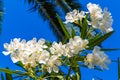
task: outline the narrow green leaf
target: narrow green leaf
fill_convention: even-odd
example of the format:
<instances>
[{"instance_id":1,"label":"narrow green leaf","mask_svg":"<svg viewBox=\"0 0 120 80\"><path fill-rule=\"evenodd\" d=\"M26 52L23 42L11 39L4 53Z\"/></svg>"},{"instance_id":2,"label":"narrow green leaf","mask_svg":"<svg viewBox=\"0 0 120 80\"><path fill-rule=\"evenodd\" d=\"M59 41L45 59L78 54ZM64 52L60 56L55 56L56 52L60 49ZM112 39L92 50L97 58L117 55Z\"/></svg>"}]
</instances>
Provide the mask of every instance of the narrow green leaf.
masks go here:
<instances>
[{"instance_id":1,"label":"narrow green leaf","mask_svg":"<svg viewBox=\"0 0 120 80\"><path fill-rule=\"evenodd\" d=\"M62 21L58 14L56 14L58 20L64 33L65 33L65 35L69 40L70 36L70 35Z\"/></svg>"},{"instance_id":2,"label":"narrow green leaf","mask_svg":"<svg viewBox=\"0 0 120 80\"><path fill-rule=\"evenodd\" d=\"M4 72L10 74L14 74L23 75L23 76L28 74L25 73L17 70L15 71L11 70L2 68L0 68L0 72Z\"/></svg>"},{"instance_id":3,"label":"narrow green leaf","mask_svg":"<svg viewBox=\"0 0 120 80\"><path fill-rule=\"evenodd\" d=\"M118 79L120 80L120 58L118 58Z\"/></svg>"},{"instance_id":4,"label":"narrow green leaf","mask_svg":"<svg viewBox=\"0 0 120 80\"><path fill-rule=\"evenodd\" d=\"M84 61L85 57L86 56L80 56L79 58L79 55L76 59L76 61L80 61L78 62L83 61Z\"/></svg>"},{"instance_id":5,"label":"narrow green leaf","mask_svg":"<svg viewBox=\"0 0 120 80\"><path fill-rule=\"evenodd\" d=\"M21 63L20 61L16 63L16 65L22 68L23 68L24 64L23 66L22 61Z\"/></svg>"},{"instance_id":6,"label":"narrow green leaf","mask_svg":"<svg viewBox=\"0 0 120 80\"><path fill-rule=\"evenodd\" d=\"M6 79L7 80L13 80L12 75L7 73L5 73ZM10 69L8 67L5 69Z\"/></svg>"},{"instance_id":7,"label":"narrow green leaf","mask_svg":"<svg viewBox=\"0 0 120 80\"><path fill-rule=\"evenodd\" d=\"M89 40L89 45L90 45L95 41L102 36L102 33L97 34L94 38L93 38Z\"/></svg>"},{"instance_id":8,"label":"narrow green leaf","mask_svg":"<svg viewBox=\"0 0 120 80\"><path fill-rule=\"evenodd\" d=\"M52 43L51 43L48 41L45 42L48 47L50 47Z\"/></svg>"},{"instance_id":9,"label":"narrow green leaf","mask_svg":"<svg viewBox=\"0 0 120 80\"><path fill-rule=\"evenodd\" d=\"M5 73L6 77L6 80L13 80L12 75L7 73Z\"/></svg>"},{"instance_id":10,"label":"narrow green leaf","mask_svg":"<svg viewBox=\"0 0 120 80\"><path fill-rule=\"evenodd\" d=\"M64 44L67 42L68 38L66 36L62 42Z\"/></svg>"},{"instance_id":11,"label":"narrow green leaf","mask_svg":"<svg viewBox=\"0 0 120 80\"><path fill-rule=\"evenodd\" d=\"M100 44L105 40L112 35L114 31L113 31L111 32L110 32L106 34L105 35L98 38L93 42L88 44L88 45L90 48Z\"/></svg>"},{"instance_id":12,"label":"narrow green leaf","mask_svg":"<svg viewBox=\"0 0 120 80\"><path fill-rule=\"evenodd\" d=\"M81 31L81 35L80 35L82 39L86 39L85 38L87 34L88 25L87 20L85 17L83 20Z\"/></svg>"},{"instance_id":13,"label":"narrow green leaf","mask_svg":"<svg viewBox=\"0 0 120 80\"><path fill-rule=\"evenodd\" d=\"M61 79L65 78L63 76L59 75L58 74L57 78Z\"/></svg>"},{"instance_id":14,"label":"narrow green leaf","mask_svg":"<svg viewBox=\"0 0 120 80\"><path fill-rule=\"evenodd\" d=\"M101 48L101 51L110 51L108 52L112 51L115 51L120 50L120 49L116 48ZM93 48L88 48L85 50L93 50Z\"/></svg>"},{"instance_id":15,"label":"narrow green leaf","mask_svg":"<svg viewBox=\"0 0 120 80\"><path fill-rule=\"evenodd\" d=\"M70 78L73 78L70 80L76 80L76 76L74 75Z\"/></svg>"},{"instance_id":16,"label":"narrow green leaf","mask_svg":"<svg viewBox=\"0 0 120 80\"><path fill-rule=\"evenodd\" d=\"M75 31L72 27L72 38L76 35Z\"/></svg>"},{"instance_id":17,"label":"narrow green leaf","mask_svg":"<svg viewBox=\"0 0 120 80\"><path fill-rule=\"evenodd\" d=\"M76 72L77 80L80 80L80 75L77 73Z\"/></svg>"},{"instance_id":18,"label":"narrow green leaf","mask_svg":"<svg viewBox=\"0 0 120 80\"><path fill-rule=\"evenodd\" d=\"M100 49L103 51L113 51L120 50L120 49L116 48L112 48L110 49L111 48L106 49L108 48L104 49L106 48L102 49L104 48Z\"/></svg>"},{"instance_id":19,"label":"narrow green leaf","mask_svg":"<svg viewBox=\"0 0 120 80\"><path fill-rule=\"evenodd\" d=\"M3 74L1 74L1 80L5 80Z\"/></svg>"},{"instance_id":20,"label":"narrow green leaf","mask_svg":"<svg viewBox=\"0 0 120 80\"><path fill-rule=\"evenodd\" d=\"M82 79L81 78L81 74L80 67L77 63L77 66L76 67L72 67L72 68L75 72L76 76L75 74L76 79L75 80L77 79L78 80ZM79 76L78 77L78 75L79 75ZM80 79L78 79L78 78L79 78Z\"/></svg>"}]
</instances>

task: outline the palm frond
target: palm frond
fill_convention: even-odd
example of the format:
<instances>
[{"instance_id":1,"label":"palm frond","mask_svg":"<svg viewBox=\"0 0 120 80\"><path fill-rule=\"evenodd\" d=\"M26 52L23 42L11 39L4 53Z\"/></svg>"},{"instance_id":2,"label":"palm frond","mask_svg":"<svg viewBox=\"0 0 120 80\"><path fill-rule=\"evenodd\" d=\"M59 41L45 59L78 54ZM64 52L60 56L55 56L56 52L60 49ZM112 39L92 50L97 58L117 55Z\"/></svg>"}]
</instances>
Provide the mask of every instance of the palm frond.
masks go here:
<instances>
[{"instance_id":1,"label":"palm frond","mask_svg":"<svg viewBox=\"0 0 120 80\"><path fill-rule=\"evenodd\" d=\"M71 7L72 11L74 9L79 9L79 11L82 7L80 3L79 4L79 0L65 0L67 4Z\"/></svg>"},{"instance_id":2,"label":"palm frond","mask_svg":"<svg viewBox=\"0 0 120 80\"><path fill-rule=\"evenodd\" d=\"M57 14L55 13L59 14L62 13L58 10L62 9L64 14L65 11L65 13L75 8L80 8L81 6L73 0L26 0L24 1L29 3L27 4L29 4L31 8L28 10L33 11L38 11L38 12L44 19L45 20L49 20L49 21L51 25L50 25L56 36L59 40L64 40L65 35L63 31L62 32L62 28L61 28L59 23L55 15ZM59 6L59 9L56 8Z\"/></svg>"},{"instance_id":3,"label":"palm frond","mask_svg":"<svg viewBox=\"0 0 120 80\"><path fill-rule=\"evenodd\" d=\"M0 33L1 35L2 27L3 15L3 11L4 13L3 8L3 4L2 0L0 0Z\"/></svg>"}]
</instances>

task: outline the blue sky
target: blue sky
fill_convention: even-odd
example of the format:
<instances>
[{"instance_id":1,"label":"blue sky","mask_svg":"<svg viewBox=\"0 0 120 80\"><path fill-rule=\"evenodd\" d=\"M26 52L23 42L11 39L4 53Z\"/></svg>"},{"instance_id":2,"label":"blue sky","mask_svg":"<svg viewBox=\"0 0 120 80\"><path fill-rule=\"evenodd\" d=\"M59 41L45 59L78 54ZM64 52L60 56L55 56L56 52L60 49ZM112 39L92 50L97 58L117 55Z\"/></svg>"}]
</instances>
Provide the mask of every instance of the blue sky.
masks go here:
<instances>
[{"instance_id":1,"label":"blue sky","mask_svg":"<svg viewBox=\"0 0 120 80\"><path fill-rule=\"evenodd\" d=\"M28 40L32 39L33 37L40 38L44 38L47 40L52 41L56 41L56 36L55 38L54 34L49 27L49 24L41 19L41 16L36 12L30 13L32 12L26 11L28 10L28 6L22 2L25 0L4 0L4 7L5 11L3 24L2 27L2 33L0 36L0 52L2 52L4 50L3 47L3 43L8 42L10 42L11 39L16 38L20 38ZM103 43L103 47L108 48L120 48L120 35L119 31L120 25L120 13L119 9L120 5L120 1L118 0L80 0L81 3L84 9L86 8L86 4L90 2L98 4L103 8L106 7L108 7L108 9L111 13L113 17L114 20L113 27L115 31L115 33L108 39ZM82 76L82 80L91 80L92 77L97 76L103 79L104 80L117 80L117 63L112 62L109 67L110 67L109 70L106 70L102 72L94 70L86 69L82 67L81 68ZM5 56L1 53L0 56L0 67L9 67L9 68L14 70L15 68L19 69L18 67L13 64L9 56ZM115 51L113 52L106 52L112 60L117 60L118 55L120 58L120 51ZM97 80L96 78L95 80Z\"/></svg>"}]
</instances>

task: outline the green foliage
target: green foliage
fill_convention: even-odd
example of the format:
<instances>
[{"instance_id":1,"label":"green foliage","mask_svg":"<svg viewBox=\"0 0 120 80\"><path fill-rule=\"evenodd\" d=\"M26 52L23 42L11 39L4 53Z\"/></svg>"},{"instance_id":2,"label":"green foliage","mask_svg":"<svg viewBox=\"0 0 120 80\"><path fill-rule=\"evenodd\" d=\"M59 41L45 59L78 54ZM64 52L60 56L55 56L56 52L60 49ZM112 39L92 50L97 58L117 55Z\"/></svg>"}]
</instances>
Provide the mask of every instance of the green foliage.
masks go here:
<instances>
[{"instance_id":1,"label":"green foliage","mask_svg":"<svg viewBox=\"0 0 120 80\"><path fill-rule=\"evenodd\" d=\"M24 76L27 75L27 74L18 70L13 71L13 70L8 69L0 68L0 72L4 72L8 74L15 74Z\"/></svg>"},{"instance_id":2,"label":"green foliage","mask_svg":"<svg viewBox=\"0 0 120 80\"><path fill-rule=\"evenodd\" d=\"M112 35L114 31L110 32L102 36L98 35L95 37L95 41L94 39L90 40L88 45L89 47L90 48L91 48L102 43L102 42Z\"/></svg>"},{"instance_id":3,"label":"green foliage","mask_svg":"<svg viewBox=\"0 0 120 80\"><path fill-rule=\"evenodd\" d=\"M72 39L76 34L76 33L74 29L72 27Z\"/></svg>"},{"instance_id":4,"label":"green foliage","mask_svg":"<svg viewBox=\"0 0 120 80\"><path fill-rule=\"evenodd\" d=\"M85 39L86 37L88 28L87 17L83 19L83 21L81 29L81 35L80 35L82 39Z\"/></svg>"},{"instance_id":5,"label":"green foliage","mask_svg":"<svg viewBox=\"0 0 120 80\"><path fill-rule=\"evenodd\" d=\"M3 74L1 72L1 77L0 75L1 80L5 80Z\"/></svg>"},{"instance_id":6,"label":"green foliage","mask_svg":"<svg viewBox=\"0 0 120 80\"><path fill-rule=\"evenodd\" d=\"M112 48L106 49L108 48L103 48L100 50L105 51L113 51L120 50L120 49L116 48Z\"/></svg>"},{"instance_id":7,"label":"green foliage","mask_svg":"<svg viewBox=\"0 0 120 80\"><path fill-rule=\"evenodd\" d=\"M65 26L60 18L58 14L57 13L57 18L63 31L68 40L70 38L70 34L69 33L65 27Z\"/></svg>"},{"instance_id":8,"label":"green foliage","mask_svg":"<svg viewBox=\"0 0 120 80\"><path fill-rule=\"evenodd\" d=\"M90 39L89 40L89 45L93 44L93 42L94 42L103 35L102 34L101 32L99 33L94 37Z\"/></svg>"},{"instance_id":9,"label":"green foliage","mask_svg":"<svg viewBox=\"0 0 120 80\"><path fill-rule=\"evenodd\" d=\"M77 79L75 80L81 80L80 76L81 77L79 74L79 73L76 73Z\"/></svg>"},{"instance_id":10,"label":"green foliage","mask_svg":"<svg viewBox=\"0 0 120 80\"><path fill-rule=\"evenodd\" d=\"M12 74L5 73L6 79L7 80L13 80L12 75ZM5 69L10 69L8 67Z\"/></svg>"}]
</instances>

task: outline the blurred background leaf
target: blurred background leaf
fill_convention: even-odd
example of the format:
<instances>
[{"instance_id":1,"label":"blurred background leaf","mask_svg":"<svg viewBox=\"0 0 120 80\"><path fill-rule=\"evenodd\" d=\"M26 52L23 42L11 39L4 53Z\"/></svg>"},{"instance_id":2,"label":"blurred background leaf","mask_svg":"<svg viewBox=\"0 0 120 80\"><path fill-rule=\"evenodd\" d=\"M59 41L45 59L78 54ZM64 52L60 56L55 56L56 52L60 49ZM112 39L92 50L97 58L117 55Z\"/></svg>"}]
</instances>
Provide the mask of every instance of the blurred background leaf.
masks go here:
<instances>
[{"instance_id":1,"label":"blurred background leaf","mask_svg":"<svg viewBox=\"0 0 120 80\"><path fill-rule=\"evenodd\" d=\"M0 78L1 80L5 80L5 79L2 73L1 72Z\"/></svg>"},{"instance_id":2,"label":"blurred background leaf","mask_svg":"<svg viewBox=\"0 0 120 80\"><path fill-rule=\"evenodd\" d=\"M1 35L2 27L3 15L4 10L3 9L3 2L4 1L0 0L0 33Z\"/></svg>"},{"instance_id":3,"label":"blurred background leaf","mask_svg":"<svg viewBox=\"0 0 120 80\"><path fill-rule=\"evenodd\" d=\"M5 73L6 80L13 80L12 75L12 74ZM5 69L10 69L8 67Z\"/></svg>"}]
</instances>

